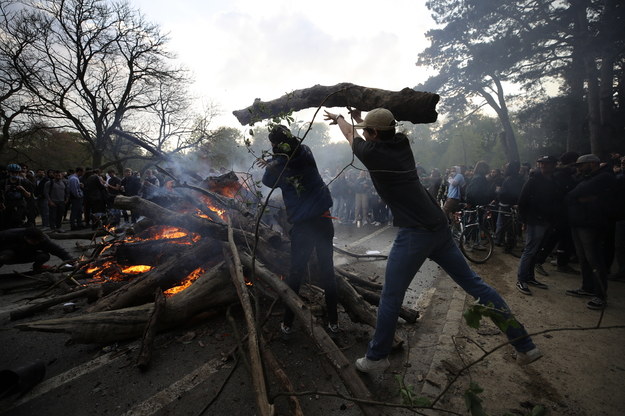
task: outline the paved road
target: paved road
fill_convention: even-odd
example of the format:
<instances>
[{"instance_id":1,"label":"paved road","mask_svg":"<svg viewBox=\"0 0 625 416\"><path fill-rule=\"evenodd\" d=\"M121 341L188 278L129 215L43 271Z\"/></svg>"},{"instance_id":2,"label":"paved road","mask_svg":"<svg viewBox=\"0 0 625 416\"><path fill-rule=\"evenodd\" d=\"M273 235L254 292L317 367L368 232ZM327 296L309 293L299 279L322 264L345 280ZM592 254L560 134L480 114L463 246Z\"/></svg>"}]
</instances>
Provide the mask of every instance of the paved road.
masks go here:
<instances>
[{"instance_id":1,"label":"paved road","mask_svg":"<svg viewBox=\"0 0 625 416\"><path fill-rule=\"evenodd\" d=\"M40 360L46 367L46 378L23 397L12 396L0 403L0 415L144 415L255 414L251 383L244 366L222 360L223 355L233 350L237 343L233 328L223 316L194 323L158 336L153 360L149 372L141 373L134 365L138 348L138 341L108 345L66 345L68 335L17 331L8 319L8 311L24 303L23 299L33 293L22 292L0 295L0 346L0 369L13 368ZM441 274L436 265L426 263L411 286L405 301L405 305L421 310L426 318L415 325L400 325L400 334L408 340L405 349L391 356L392 368L383 378L373 379L365 377L365 381L380 400L398 401L398 385L394 378L396 374L404 375L408 384L423 385L453 303L458 301L449 279L434 279ZM277 311L271 317L265 331L272 349L287 372L298 391L331 391L347 394L336 374L304 335L284 343L275 332L281 312ZM391 227L336 225L335 247L358 254L374 251L388 255L396 230ZM341 316L343 332L335 341L352 361L363 354L371 332L370 328L350 323L346 316ZM323 414L359 415L359 409L347 400L319 395L307 395L300 399L307 415L317 411ZM337 254L334 262L347 266L379 282L383 282L385 260L358 260L350 256ZM46 313L45 317L63 316L64 312L59 306ZM66 248L75 250L76 240L59 240ZM286 411L286 401L279 397L275 403L279 410ZM4 265L0 273L10 272L17 267ZM274 393L282 389L271 381L271 389ZM232 314L241 322L239 310Z\"/></svg>"}]
</instances>

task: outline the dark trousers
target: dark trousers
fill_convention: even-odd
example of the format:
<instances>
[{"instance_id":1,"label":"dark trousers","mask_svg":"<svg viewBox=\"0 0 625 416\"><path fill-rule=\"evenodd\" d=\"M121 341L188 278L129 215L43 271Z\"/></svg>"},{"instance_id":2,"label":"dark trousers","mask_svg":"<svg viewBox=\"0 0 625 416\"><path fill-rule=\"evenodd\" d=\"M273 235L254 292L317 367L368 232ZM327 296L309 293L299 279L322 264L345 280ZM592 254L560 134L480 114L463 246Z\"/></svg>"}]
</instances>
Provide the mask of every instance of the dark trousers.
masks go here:
<instances>
[{"instance_id":1,"label":"dark trousers","mask_svg":"<svg viewBox=\"0 0 625 416\"><path fill-rule=\"evenodd\" d=\"M605 257L607 236L612 230L607 227L590 227L586 228L574 227L572 231L573 240L578 258L582 276L582 289L594 293L601 299L606 300L607 294L607 270Z\"/></svg>"},{"instance_id":2,"label":"dark trousers","mask_svg":"<svg viewBox=\"0 0 625 416\"><path fill-rule=\"evenodd\" d=\"M314 249L317 257L319 270L319 279L325 293L325 299L329 323L337 323L338 319L337 310L338 296L333 261L333 244L334 230L331 219L320 216L304 221L293 224L290 232L291 244L291 265L289 274L286 280L287 285L296 293L298 293L307 270L308 261ZM284 315L283 321L285 325L291 326L294 318L293 312L287 308Z\"/></svg>"},{"instance_id":3,"label":"dark trousers","mask_svg":"<svg viewBox=\"0 0 625 416\"><path fill-rule=\"evenodd\" d=\"M65 205L64 201L53 201L54 205L49 207L50 223L50 227L57 230L61 229L63 217L65 212Z\"/></svg>"},{"instance_id":4,"label":"dark trousers","mask_svg":"<svg viewBox=\"0 0 625 416\"><path fill-rule=\"evenodd\" d=\"M571 229L567 223L558 224L551 228L546 234L536 257L536 264L543 264L554 249L556 249L557 266L567 266L571 256L574 251Z\"/></svg>"}]
</instances>

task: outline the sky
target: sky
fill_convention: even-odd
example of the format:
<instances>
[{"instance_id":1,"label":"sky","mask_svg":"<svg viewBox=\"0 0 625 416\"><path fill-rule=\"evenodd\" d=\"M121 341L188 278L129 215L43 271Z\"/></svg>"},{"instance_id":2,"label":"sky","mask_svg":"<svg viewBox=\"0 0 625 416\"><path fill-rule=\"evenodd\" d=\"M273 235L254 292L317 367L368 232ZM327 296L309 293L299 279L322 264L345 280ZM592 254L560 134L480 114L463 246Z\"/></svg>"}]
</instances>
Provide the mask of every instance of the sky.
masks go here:
<instances>
[{"instance_id":1,"label":"sky","mask_svg":"<svg viewBox=\"0 0 625 416\"><path fill-rule=\"evenodd\" d=\"M435 26L423 1L410 0L365 1L233 0L130 0L131 5L140 10L150 22L157 23L170 38L169 49L177 55L179 63L192 71L195 82L190 92L197 98L198 108L209 103L217 105L221 114L215 121L220 125L242 127L231 112L250 106L256 97L266 101L277 98L291 91L317 85L334 85L341 82L350 82L358 85L391 90L413 87L426 79L429 74L426 69L415 66L419 52L430 44L425 37L426 30ZM310 121L313 111L296 113L299 120ZM323 121L320 114L315 121Z\"/></svg>"}]
</instances>

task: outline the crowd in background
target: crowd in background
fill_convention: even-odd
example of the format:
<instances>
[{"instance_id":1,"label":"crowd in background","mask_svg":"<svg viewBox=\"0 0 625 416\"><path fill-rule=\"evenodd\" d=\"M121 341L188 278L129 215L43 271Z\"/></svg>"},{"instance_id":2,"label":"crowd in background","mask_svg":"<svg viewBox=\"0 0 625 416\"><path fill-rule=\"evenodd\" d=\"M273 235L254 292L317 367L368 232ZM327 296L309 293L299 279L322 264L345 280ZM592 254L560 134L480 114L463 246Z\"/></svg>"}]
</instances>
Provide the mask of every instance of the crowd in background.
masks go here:
<instances>
[{"instance_id":1,"label":"crowd in background","mask_svg":"<svg viewBox=\"0 0 625 416\"><path fill-rule=\"evenodd\" d=\"M135 213L113 208L113 199L119 195L131 196L138 195L149 200L153 199L158 195L162 180L157 177L151 169L146 169L143 174L128 168L124 169L121 178L115 169L109 169L105 172L95 169L79 167L65 171L40 169L32 170L25 164L10 164L0 170L0 229L6 229L35 226L37 216L41 219L40 226L44 231L65 232L64 220L69 220L69 230L77 230L89 227L94 229L103 224L116 226L122 221L133 223L138 219Z\"/></svg>"}]
</instances>

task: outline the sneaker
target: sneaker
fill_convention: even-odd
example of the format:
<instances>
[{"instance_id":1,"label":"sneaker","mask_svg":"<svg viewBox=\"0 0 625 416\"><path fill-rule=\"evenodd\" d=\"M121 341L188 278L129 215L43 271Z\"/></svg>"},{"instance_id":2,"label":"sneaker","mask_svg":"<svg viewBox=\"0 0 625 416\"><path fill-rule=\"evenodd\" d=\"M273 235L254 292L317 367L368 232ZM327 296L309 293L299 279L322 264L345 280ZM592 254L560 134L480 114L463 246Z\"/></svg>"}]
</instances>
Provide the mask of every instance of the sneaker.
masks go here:
<instances>
[{"instance_id":1,"label":"sneaker","mask_svg":"<svg viewBox=\"0 0 625 416\"><path fill-rule=\"evenodd\" d=\"M281 322L280 327L281 333L285 336L290 336L292 333L292 329L291 327L284 324L284 322Z\"/></svg>"},{"instance_id":2,"label":"sneaker","mask_svg":"<svg viewBox=\"0 0 625 416\"><path fill-rule=\"evenodd\" d=\"M534 270L539 274L543 276L549 276L549 273L544 269L542 264L536 264Z\"/></svg>"},{"instance_id":3,"label":"sneaker","mask_svg":"<svg viewBox=\"0 0 625 416\"><path fill-rule=\"evenodd\" d=\"M596 295L595 293L591 292L585 290L580 288L581 289L566 290L566 295L578 297L595 297Z\"/></svg>"},{"instance_id":4,"label":"sneaker","mask_svg":"<svg viewBox=\"0 0 625 416\"><path fill-rule=\"evenodd\" d=\"M529 364L537 360L543 356L542 352L535 346L533 349L526 352L517 352L517 356L516 358L517 364L521 365L521 366Z\"/></svg>"},{"instance_id":5,"label":"sneaker","mask_svg":"<svg viewBox=\"0 0 625 416\"><path fill-rule=\"evenodd\" d=\"M557 266L557 260L553 259L555 260L551 260L550 263L551 265L556 266Z\"/></svg>"},{"instance_id":6,"label":"sneaker","mask_svg":"<svg viewBox=\"0 0 625 416\"><path fill-rule=\"evenodd\" d=\"M519 291L525 295L532 295L532 294L527 284L524 282L517 281L516 286Z\"/></svg>"},{"instance_id":7,"label":"sneaker","mask_svg":"<svg viewBox=\"0 0 625 416\"><path fill-rule=\"evenodd\" d=\"M597 297L593 297L587 304L587 308L594 310L600 310L604 309L607 305L607 302Z\"/></svg>"},{"instance_id":8,"label":"sneaker","mask_svg":"<svg viewBox=\"0 0 625 416\"><path fill-rule=\"evenodd\" d=\"M539 288L544 289L548 289L548 285L545 284L536 280L537 279L533 279L525 282L526 283L529 285Z\"/></svg>"},{"instance_id":9,"label":"sneaker","mask_svg":"<svg viewBox=\"0 0 625 416\"><path fill-rule=\"evenodd\" d=\"M369 359L365 356L356 360L355 365L358 370L362 372L369 373L380 373L385 371L390 365L390 363L386 357L380 360L373 360Z\"/></svg>"},{"instance_id":10,"label":"sneaker","mask_svg":"<svg viewBox=\"0 0 625 416\"><path fill-rule=\"evenodd\" d=\"M337 334L341 331L340 330L338 323L328 323L327 327L331 334Z\"/></svg>"},{"instance_id":11,"label":"sneaker","mask_svg":"<svg viewBox=\"0 0 625 416\"><path fill-rule=\"evenodd\" d=\"M557 271L563 273L578 275L581 273L577 270L568 265L563 265L565 266L557 266Z\"/></svg>"}]
</instances>

